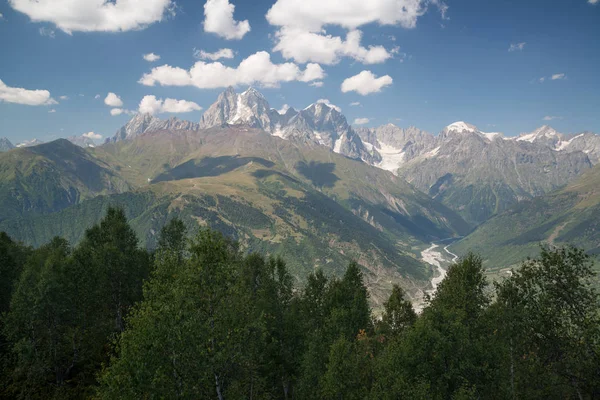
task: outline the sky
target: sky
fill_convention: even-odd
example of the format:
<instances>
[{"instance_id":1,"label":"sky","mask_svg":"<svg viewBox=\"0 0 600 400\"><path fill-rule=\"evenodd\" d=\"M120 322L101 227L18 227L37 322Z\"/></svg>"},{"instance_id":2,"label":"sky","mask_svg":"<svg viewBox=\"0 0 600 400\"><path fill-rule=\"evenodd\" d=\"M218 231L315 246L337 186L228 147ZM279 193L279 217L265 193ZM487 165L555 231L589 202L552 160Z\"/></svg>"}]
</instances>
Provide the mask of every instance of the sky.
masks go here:
<instances>
[{"instance_id":1,"label":"sky","mask_svg":"<svg viewBox=\"0 0 600 400\"><path fill-rule=\"evenodd\" d=\"M322 98L339 107L350 123L373 126L391 123L403 127L414 126L435 133L457 120L466 121L487 132L497 131L511 137L547 124L562 132L600 131L600 0L227 0L15 0L0 0L0 135L15 143L34 138L46 141L81 134L100 140L110 136L136 112L150 112L164 119L172 116L196 122L227 86L232 85L240 92L251 86L258 88L276 110L288 106L300 109Z\"/></svg>"}]
</instances>

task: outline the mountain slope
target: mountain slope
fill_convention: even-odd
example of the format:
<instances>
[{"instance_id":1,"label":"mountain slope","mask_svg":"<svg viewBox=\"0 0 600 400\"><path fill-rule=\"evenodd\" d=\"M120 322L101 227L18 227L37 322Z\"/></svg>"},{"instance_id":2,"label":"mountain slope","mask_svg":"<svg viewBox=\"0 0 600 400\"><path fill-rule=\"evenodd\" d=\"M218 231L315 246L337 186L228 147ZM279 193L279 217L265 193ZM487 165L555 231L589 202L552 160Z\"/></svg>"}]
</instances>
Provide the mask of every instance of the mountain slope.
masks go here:
<instances>
[{"instance_id":1,"label":"mountain slope","mask_svg":"<svg viewBox=\"0 0 600 400\"><path fill-rule=\"evenodd\" d=\"M587 154L579 150L560 151L555 147L564 142L564 137L547 126L532 133L515 139L505 138L500 134L483 132L472 125L462 122L457 122L445 128L437 137L414 128L404 130L391 125L372 130L359 130L360 137L382 156L382 161L376 166L390 170L405 178L416 187L460 213L466 220L474 224L480 224L494 214L501 212L521 200L545 194L566 184L590 168L592 164Z\"/></svg>"},{"instance_id":2,"label":"mountain slope","mask_svg":"<svg viewBox=\"0 0 600 400\"><path fill-rule=\"evenodd\" d=\"M84 199L107 193L117 193L127 190L131 187L113 170L106 164L94 158L83 149L64 139L60 139L56 141L32 147L21 148L0 154L0 220L28 214L40 214L53 212L67 207Z\"/></svg>"},{"instance_id":3,"label":"mountain slope","mask_svg":"<svg viewBox=\"0 0 600 400\"><path fill-rule=\"evenodd\" d=\"M280 139L261 130L242 126L231 126L204 130L145 133L133 139L84 150L105 165L109 165L137 189L128 193L94 198L50 215L17 217L0 223L0 229L30 244L39 245L58 233L74 241L80 240L85 228L100 219L108 204L121 204L129 211L138 232L152 232L144 241L149 246L154 245L156 233L171 215L181 215L190 226L209 225L237 239L247 248L282 254L298 254L298 263L291 268L299 282L317 266L330 273L339 273L351 259L357 259L369 272L371 293L376 302L383 300L394 282L400 283L414 296L427 285L432 269L418 261L419 252L431 241L466 234L471 228L457 214L417 190L402 179L390 173L335 153L320 145Z\"/></svg>"},{"instance_id":4,"label":"mountain slope","mask_svg":"<svg viewBox=\"0 0 600 400\"><path fill-rule=\"evenodd\" d=\"M505 212L494 217L479 227L467 237L451 246L452 251L460 255L471 249L482 255L489 268L507 267L517 263L527 256L533 256L538 253L540 242L555 245L571 243L584 248L591 254L600 254L600 165L598 165L564 188L537 198L521 202Z\"/></svg>"}]
</instances>

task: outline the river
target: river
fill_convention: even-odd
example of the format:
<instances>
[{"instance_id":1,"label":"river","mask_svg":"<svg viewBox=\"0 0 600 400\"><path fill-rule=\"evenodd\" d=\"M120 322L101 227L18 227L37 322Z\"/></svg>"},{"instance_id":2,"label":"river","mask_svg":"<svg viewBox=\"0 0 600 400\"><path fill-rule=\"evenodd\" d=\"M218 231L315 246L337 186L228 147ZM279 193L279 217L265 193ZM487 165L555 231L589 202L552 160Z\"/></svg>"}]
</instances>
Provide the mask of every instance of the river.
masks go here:
<instances>
[{"instance_id":1,"label":"river","mask_svg":"<svg viewBox=\"0 0 600 400\"><path fill-rule=\"evenodd\" d=\"M431 243L431 246L421 252L421 257L423 261L435 267L437 273L431 280L431 288L423 293L423 300L416 302L415 308L418 312L422 311L424 304L424 300L425 294L432 296L434 294L439 284L442 282L446 275L447 271L444 267L447 265L451 265L457 261L459 257L455 254L448 250L449 245L460 238L450 238ZM449 242L451 242L443 247L443 244Z\"/></svg>"}]
</instances>

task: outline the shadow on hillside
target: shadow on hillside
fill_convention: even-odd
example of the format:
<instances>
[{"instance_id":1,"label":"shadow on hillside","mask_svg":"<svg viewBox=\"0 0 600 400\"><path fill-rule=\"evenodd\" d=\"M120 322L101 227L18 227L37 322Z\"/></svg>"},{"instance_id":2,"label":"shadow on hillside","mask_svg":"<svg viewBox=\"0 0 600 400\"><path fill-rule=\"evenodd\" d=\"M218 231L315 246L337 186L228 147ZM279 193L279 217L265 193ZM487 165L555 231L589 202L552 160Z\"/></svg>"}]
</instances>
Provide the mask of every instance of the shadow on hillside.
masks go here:
<instances>
[{"instance_id":1,"label":"shadow on hillside","mask_svg":"<svg viewBox=\"0 0 600 400\"><path fill-rule=\"evenodd\" d=\"M252 162L255 162L265 167L270 168L276 165L272 162L261 158L255 157L222 156L220 157L206 157L200 160L190 160L156 177L151 183L176 180L206 177L212 177L221 175L227 173Z\"/></svg>"},{"instance_id":2,"label":"shadow on hillside","mask_svg":"<svg viewBox=\"0 0 600 400\"><path fill-rule=\"evenodd\" d=\"M311 161L308 164L302 161L297 163L295 167L298 172L313 183L316 187L333 187L339 179L333 172L335 169L335 164L331 163L322 163Z\"/></svg>"},{"instance_id":3,"label":"shadow on hillside","mask_svg":"<svg viewBox=\"0 0 600 400\"><path fill-rule=\"evenodd\" d=\"M282 173L278 171L272 170L271 170L260 169L255 171L252 175L258 179L262 179L267 178L271 176L276 175L286 180L296 183L300 183L300 181L294 178Z\"/></svg>"}]
</instances>

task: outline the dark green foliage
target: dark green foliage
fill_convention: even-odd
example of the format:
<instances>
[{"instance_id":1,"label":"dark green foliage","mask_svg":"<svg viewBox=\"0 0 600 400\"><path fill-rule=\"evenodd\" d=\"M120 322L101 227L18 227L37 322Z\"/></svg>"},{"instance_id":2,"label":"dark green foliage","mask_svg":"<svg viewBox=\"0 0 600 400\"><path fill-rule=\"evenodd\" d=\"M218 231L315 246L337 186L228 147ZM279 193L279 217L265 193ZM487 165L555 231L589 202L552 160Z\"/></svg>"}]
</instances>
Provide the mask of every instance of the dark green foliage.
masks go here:
<instances>
[{"instance_id":1,"label":"dark green foliage","mask_svg":"<svg viewBox=\"0 0 600 400\"><path fill-rule=\"evenodd\" d=\"M352 261L340 278L327 278L320 269L309 275L303 288L298 290L282 258L242 253L237 244L219 232L202 228L189 240L186 225L180 218L169 219L157 237L157 248L152 258L138 247L138 241L122 210L110 207L101 222L86 232L83 241L73 249L66 240L57 238L36 250L29 250L0 233L0 258L10 305L3 304L2 333L3 356L0 397L30 399L98 398L107 399L181 398L208 399L592 399L600 397L600 307L598 295L590 286L593 276L590 257L577 248L544 249L539 259L528 260L506 280L495 285L495 294L485 280L481 259L471 254L452 266L421 314L417 315L400 287L394 286L380 318L373 317L361 267Z\"/></svg>"},{"instance_id":2,"label":"dark green foliage","mask_svg":"<svg viewBox=\"0 0 600 400\"><path fill-rule=\"evenodd\" d=\"M511 395L521 397L580 398L600 394L600 316L598 312L599 296L591 286L593 274L590 259L581 249L569 248L554 250L543 248L539 259L526 261L519 270L513 271L512 276L497 286L498 300L494 316L498 320L499 347L504 350L503 361L510 373L503 376L509 382Z\"/></svg>"},{"instance_id":3,"label":"dark green foliage","mask_svg":"<svg viewBox=\"0 0 600 400\"><path fill-rule=\"evenodd\" d=\"M390 297L384 304L384 311L381 319L377 324L377 331L385 337L390 339L396 337L397 337L413 325L417 319L417 315L414 310L411 303L405 298L405 294L402 288L397 285L394 285Z\"/></svg>"},{"instance_id":4,"label":"dark green foliage","mask_svg":"<svg viewBox=\"0 0 600 400\"><path fill-rule=\"evenodd\" d=\"M107 360L108 345L113 337L124 329L123 318L132 304L140 298L142 281L147 274L149 256L137 247L137 240L122 211L117 209L110 209L101 223L87 231L85 240L73 250L65 239L56 238L46 245L32 252L24 266L12 297L9 309L3 319L3 333L8 343L9 354L5 362L7 383L3 393L10 397L47 399L80 398L91 393L90 388L95 385L97 372L102 362Z\"/></svg>"}]
</instances>

